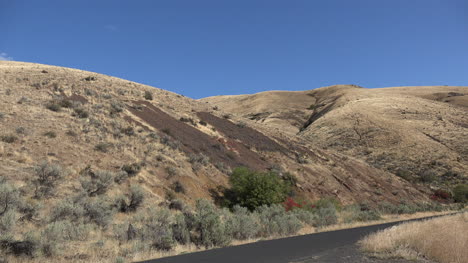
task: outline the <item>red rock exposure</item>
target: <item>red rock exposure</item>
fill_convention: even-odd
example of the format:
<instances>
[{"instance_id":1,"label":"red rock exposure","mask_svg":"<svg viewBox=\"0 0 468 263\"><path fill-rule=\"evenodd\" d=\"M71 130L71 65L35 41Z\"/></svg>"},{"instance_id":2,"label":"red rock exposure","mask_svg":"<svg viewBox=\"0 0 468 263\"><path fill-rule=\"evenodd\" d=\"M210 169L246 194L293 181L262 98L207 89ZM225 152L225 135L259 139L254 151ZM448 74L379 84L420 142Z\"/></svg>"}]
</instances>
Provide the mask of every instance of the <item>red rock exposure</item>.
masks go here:
<instances>
[{"instance_id":1,"label":"red rock exposure","mask_svg":"<svg viewBox=\"0 0 468 263\"><path fill-rule=\"evenodd\" d=\"M140 118L149 125L168 135L182 144L181 150L188 154L193 153L201 153L209 157L212 163L223 163L232 168L240 166L246 166L252 169L263 170L269 166L267 162L261 159L260 155L255 152L250 150L244 145L231 139L228 143L230 149L226 148L226 144L222 143L216 139L185 123L174 118L153 105L147 101L136 101L133 103L144 107L129 107L129 110L136 116Z\"/></svg>"},{"instance_id":2,"label":"red rock exposure","mask_svg":"<svg viewBox=\"0 0 468 263\"><path fill-rule=\"evenodd\" d=\"M286 148L276 142L258 131L246 126L237 125L228 120L215 116L210 113L206 112L200 112L196 114L204 121L216 128L219 132L223 133L227 137L231 139L240 141L248 147L254 147L256 150L263 151L280 152L285 153L289 152Z\"/></svg>"}]
</instances>

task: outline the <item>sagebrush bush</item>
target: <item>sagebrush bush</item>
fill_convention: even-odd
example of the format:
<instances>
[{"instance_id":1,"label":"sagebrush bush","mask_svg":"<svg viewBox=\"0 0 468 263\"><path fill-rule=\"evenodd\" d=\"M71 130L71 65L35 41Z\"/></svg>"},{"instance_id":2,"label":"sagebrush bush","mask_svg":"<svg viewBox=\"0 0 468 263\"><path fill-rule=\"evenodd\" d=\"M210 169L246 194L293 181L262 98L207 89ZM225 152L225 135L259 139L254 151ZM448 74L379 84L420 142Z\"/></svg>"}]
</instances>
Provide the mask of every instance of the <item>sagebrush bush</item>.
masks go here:
<instances>
[{"instance_id":1,"label":"sagebrush bush","mask_svg":"<svg viewBox=\"0 0 468 263\"><path fill-rule=\"evenodd\" d=\"M73 201L68 199L59 202L53 207L52 208L50 214L50 221L53 222L59 221L68 220L75 222L76 222L81 219L84 215L84 209L81 205L81 204L73 202Z\"/></svg>"},{"instance_id":2,"label":"sagebrush bush","mask_svg":"<svg viewBox=\"0 0 468 263\"><path fill-rule=\"evenodd\" d=\"M130 188L130 192L125 196L120 196L116 198L115 203L119 211L125 213L130 212L134 212L140 207L143 202L144 198L144 192L142 188L137 185L132 185Z\"/></svg>"},{"instance_id":3,"label":"sagebrush bush","mask_svg":"<svg viewBox=\"0 0 468 263\"><path fill-rule=\"evenodd\" d=\"M56 186L60 179L64 177L66 174L65 170L58 164L51 164L45 161L44 161L34 168L35 174L33 181L35 188L35 195L37 198L51 196Z\"/></svg>"},{"instance_id":4,"label":"sagebrush bush","mask_svg":"<svg viewBox=\"0 0 468 263\"><path fill-rule=\"evenodd\" d=\"M111 204L107 199L101 198L91 198L87 199L84 199L82 204L84 211L84 215L87 220L92 223L104 228L108 226L108 225L112 220L114 215L114 211Z\"/></svg>"},{"instance_id":5,"label":"sagebrush bush","mask_svg":"<svg viewBox=\"0 0 468 263\"><path fill-rule=\"evenodd\" d=\"M137 163L134 163L130 164L122 165L121 170L126 172L128 175L128 177L133 177L137 175L141 170L141 164Z\"/></svg>"},{"instance_id":6,"label":"sagebrush bush","mask_svg":"<svg viewBox=\"0 0 468 263\"><path fill-rule=\"evenodd\" d=\"M292 235L298 232L302 226L302 224L298 218L292 213L286 212L283 206L278 204L275 204L270 206L264 205L257 208L256 211L258 214L260 221L260 227L259 236L263 237Z\"/></svg>"},{"instance_id":7,"label":"sagebrush bush","mask_svg":"<svg viewBox=\"0 0 468 263\"><path fill-rule=\"evenodd\" d=\"M330 225L335 224L338 222L337 209L333 206L328 206L324 207L321 207L316 210L316 214L317 218L316 218L314 226L317 227L322 227Z\"/></svg>"},{"instance_id":8,"label":"sagebrush bush","mask_svg":"<svg viewBox=\"0 0 468 263\"><path fill-rule=\"evenodd\" d=\"M218 209L210 202L206 200L197 200L193 216L186 217L186 219L191 220L190 225L192 225L194 230L197 234L192 240L196 245L201 246L207 247L220 246L224 246L229 244L231 240L226 224L223 217L223 213Z\"/></svg>"},{"instance_id":9,"label":"sagebrush bush","mask_svg":"<svg viewBox=\"0 0 468 263\"><path fill-rule=\"evenodd\" d=\"M172 229L174 240L183 245L188 244L190 241L190 232L187 226L186 220L184 215L182 214L176 214L174 218L174 222L172 225Z\"/></svg>"},{"instance_id":10,"label":"sagebrush bush","mask_svg":"<svg viewBox=\"0 0 468 263\"><path fill-rule=\"evenodd\" d=\"M175 244L172 229L172 216L171 212L167 209L162 208L160 209L150 209L145 213L138 216L137 221L139 222L140 226L137 232L138 234L138 238L143 241L150 241L153 248L164 251L171 250Z\"/></svg>"},{"instance_id":11,"label":"sagebrush bush","mask_svg":"<svg viewBox=\"0 0 468 263\"><path fill-rule=\"evenodd\" d=\"M88 224L79 223L73 222L66 220L61 220L63 221L58 221L50 223L44 228L41 234L41 237L47 239L51 241L59 242L64 241L75 241L73 240L83 241L87 240L90 232L92 230L92 226Z\"/></svg>"},{"instance_id":12,"label":"sagebrush bush","mask_svg":"<svg viewBox=\"0 0 468 263\"><path fill-rule=\"evenodd\" d=\"M305 225L313 226L317 219L317 215L312 212L308 210L302 209L294 209L290 212L292 213L296 216L295 217L299 220Z\"/></svg>"},{"instance_id":13,"label":"sagebrush bush","mask_svg":"<svg viewBox=\"0 0 468 263\"><path fill-rule=\"evenodd\" d=\"M230 229L230 232L233 238L239 240L243 240L253 238L258 234L260 227L260 221L257 213L252 213L246 208L237 205L233 207L232 216L227 223Z\"/></svg>"},{"instance_id":14,"label":"sagebrush bush","mask_svg":"<svg viewBox=\"0 0 468 263\"><path fill-rule=\"evenodd\" d=\"M87 192L89 196L95 196L100 195L106 193L108 189L113 185L114 179L115 174L109 171L101 170L100 170L86 174L80 178L81 185L83 189Z\"/></svg>"},{"instance_id":15,"label":"sagebrush bush","mask_svg":"<svg viewBox=\"0 0 468 263\"><path fill-rule=\"evenodd\" d=\"M345 207L343 211L344 213L344 222L348 223L357 221L361 222L366 221L377 220L381 219L381 217L380 213L376 210L370 208L365 205L366 206L358 205L350 205L352 206Z\"/></svg>"},{"instance_id":16,"label":"sagebrush bush","mask_svg":"<svg viewBox=\"0 0 468 263\"><path fill-rule=\"evenodd\" d=\"M16 209L20 201L20 199L18 191L14 186L9 183L5 181L0 181L0 216L2 216L9 211L12 210Z\"/></svg>"}]
</instances>

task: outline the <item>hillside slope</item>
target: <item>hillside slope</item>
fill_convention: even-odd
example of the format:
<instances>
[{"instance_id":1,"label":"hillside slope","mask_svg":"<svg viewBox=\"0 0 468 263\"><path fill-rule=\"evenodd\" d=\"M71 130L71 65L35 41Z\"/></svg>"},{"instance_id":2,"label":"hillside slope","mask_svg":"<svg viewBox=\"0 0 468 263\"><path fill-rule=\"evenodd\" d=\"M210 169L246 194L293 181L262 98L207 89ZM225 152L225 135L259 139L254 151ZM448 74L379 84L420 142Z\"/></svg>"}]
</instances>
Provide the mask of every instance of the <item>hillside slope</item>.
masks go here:
<instances>
[{"instance_id":1,"label":"hillside slope","mask_svg":"<svg viewBox=\"0 0 468 263\"><path fill-rule=\"evenodd\" d=\"M460 182L466 182L468 167L468 87L435 86L415 87L399 87L375 89L367 89L352 85L338 85L302 92L266 92L250 95L210 97L200 100L229 111L234 115L249 118L254 115L261 118L250 118L256 121L259 129L284 133L309 146L338 151L349 156L353 156L378 169L396 174L411 182L422 182L429 186L448 186Z\"/></svg>"},{"instance_id":2,"label":"hillside slope","mask_svg":"<svg viewBox=\"0 0 468 263\"><path fill-rule=\"evenodd\" d=\"M73 69L28 63L0 61L0 137L0 175L27 188L35 165L44 160L62 165L69 171L67 178L60 183L55 197L59 199L79 190L82 173L90 169L117 172L125 165L138 164L142 171L124 183L111 189L110 193L116 195L126 191L132 184L139 184L145 189L152 203L164 203L167 197L181 199L191 202L198 198L210 198L219 188L227 185L229 170L238 166L246 166L258 170L273 170L292 173L297 179L296 194L309 199L316 199L326 196L335 197L344 203L389 201L396 204L401 201L412 202L428 200L428 193L424 188L416 187L392 174L369 165L353 157L333 150L323 150L322 146L331 147L325 143L304 144L303 137L328 138L326 129L320 130L315 122L307 127L298 138L287 136L294 129L299 129L312 110L303 109L309 98L313 104L316 99L303 93L281 93L272 97L273 101L284 94L290 94L292 103L281 107L293 109L279 117L280 122L270 122L279 129L283 120L292 127L284 133L269 129L263 129L256 118L247 119L239 115L228 118L229 111L217 110L210 104L193 100L167 91L104 75ZM321 136L314 135L315 129L319 129ZM301 106L294 108L298 99ZM263 107L269 107L267 102Z\"/></svg>"}]
</instances>

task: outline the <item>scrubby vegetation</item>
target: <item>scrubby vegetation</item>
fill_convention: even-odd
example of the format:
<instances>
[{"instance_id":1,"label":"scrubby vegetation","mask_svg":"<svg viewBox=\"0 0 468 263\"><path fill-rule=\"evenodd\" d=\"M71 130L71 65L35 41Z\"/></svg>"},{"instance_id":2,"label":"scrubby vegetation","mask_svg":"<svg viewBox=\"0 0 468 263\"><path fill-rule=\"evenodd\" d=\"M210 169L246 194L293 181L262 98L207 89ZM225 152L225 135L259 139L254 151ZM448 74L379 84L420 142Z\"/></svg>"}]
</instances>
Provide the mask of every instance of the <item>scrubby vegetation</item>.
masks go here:
<instances>
[{"instance_id":1,"label":"scrubby vegetation","mask_svg":"<svg viewBox=\"0 0 468 263\"><path fill-rule=\"evenodd\" d=\"M45 261L53 258L65 261L64 252L79 244L91 247L109 244L115 248L110 256L112 260L129 261L138 253L150 253L155 251L168 252L180 247L189 245L198 248L207 248L227 246L234 241L251 240L295 235L302 229L320 229L334 224L367 221L380 219L382 214L396 214L430 210L442 210L443 206L428 204L419 206L413 205L383 203L380 207L373 207L367 204L343 206L335 198L324 198L313 202L291 197L293 186L291 176L284 172L281 177L278 172L258 172L243 168L234 169L230 177L231 188L226 191L231 195L221 208L208 200L198 199L193 206L177 199L175 192L182 193L186 190L179 180L173 182L170 202L163 206L147 202L146 190L131 181L141 172L142 166L139 162L123 165L115 171L101 170L87 166L78 173L80 185L68 196L55 199L56 191L71 173L56 163L42 162L33 168L33 181L19 189L0 176L0 255L20 257L24 259L39 258ZM202 156L193 156L194 162L204 162ZM22 194L29 188L34 189L33 195ZM81 251L81 257L87 257L86 252ZM28 225L26 229L19 228L24 224Z\"/></svg>"}]
</instances>

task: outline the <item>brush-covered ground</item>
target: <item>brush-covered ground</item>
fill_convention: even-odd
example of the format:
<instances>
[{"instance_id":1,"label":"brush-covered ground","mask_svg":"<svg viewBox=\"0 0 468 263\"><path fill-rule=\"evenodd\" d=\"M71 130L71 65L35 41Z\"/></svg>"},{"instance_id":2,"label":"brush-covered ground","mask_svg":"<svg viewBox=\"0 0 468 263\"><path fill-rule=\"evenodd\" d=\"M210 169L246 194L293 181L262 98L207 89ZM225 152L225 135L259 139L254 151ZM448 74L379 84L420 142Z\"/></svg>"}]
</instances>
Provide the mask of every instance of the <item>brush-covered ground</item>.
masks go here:
<instances>
[{"instance_id":1,"label":"brush-covered ground","mask_svg":"<svg viewBox=\"0 0 468 263\"><path fill-rule=\"evenodd\" d=\"M443 210L452 199L449 187L466 179L466 131L466 114L460 90L454 96L429 98L441 105L449 103L451 111L441 111L443 124L437 126L442 133L449 126L456 141L446 141L445 137L427 131L423 138L429 138L437 147L431 152L441 154L450 147L451 151L435 165L439 174L449 164L451 173L428 182L413 181L412 167L408 178L370 162L360 154L363 146L346 136L332 139L344 145L352 141L352 147L344 149L327 144L325 133L313 134L316 113L329 106L323 101L318 107L313 96L304 95L296 100L301 105L311 104L293 114L294 120L282 119L271 128L260 121L257 116L246 117L214 103L193 100L167 91L104 75L74 69L20 62L0 61L0 254L9 261L84 261L123 262L190 250L226 245L245 240L293 235L310 227L321 227L343 221L365 221L378 218L382 214L400 214L431 210ZM242 165L256 171L267 171L291 186L289 203L258 207L249 211L244 208L223 209L204 199L218 201L224 198L232 170ZM308 201L307 209L298 209L297 200ZM290 105L271 104L272 110L276 107L295 108L292 100ZM352 126L342 132L359 134ZM434 138L448 145L445 149L435 142ZM439 178L449 178L446 185L433 183L443 181ZM337 124L348 119L339 115ZM287 212L285 206L292 204L294 208ZM365 156L378 156L379 150Z\"/></svg>"}]
</instances>

